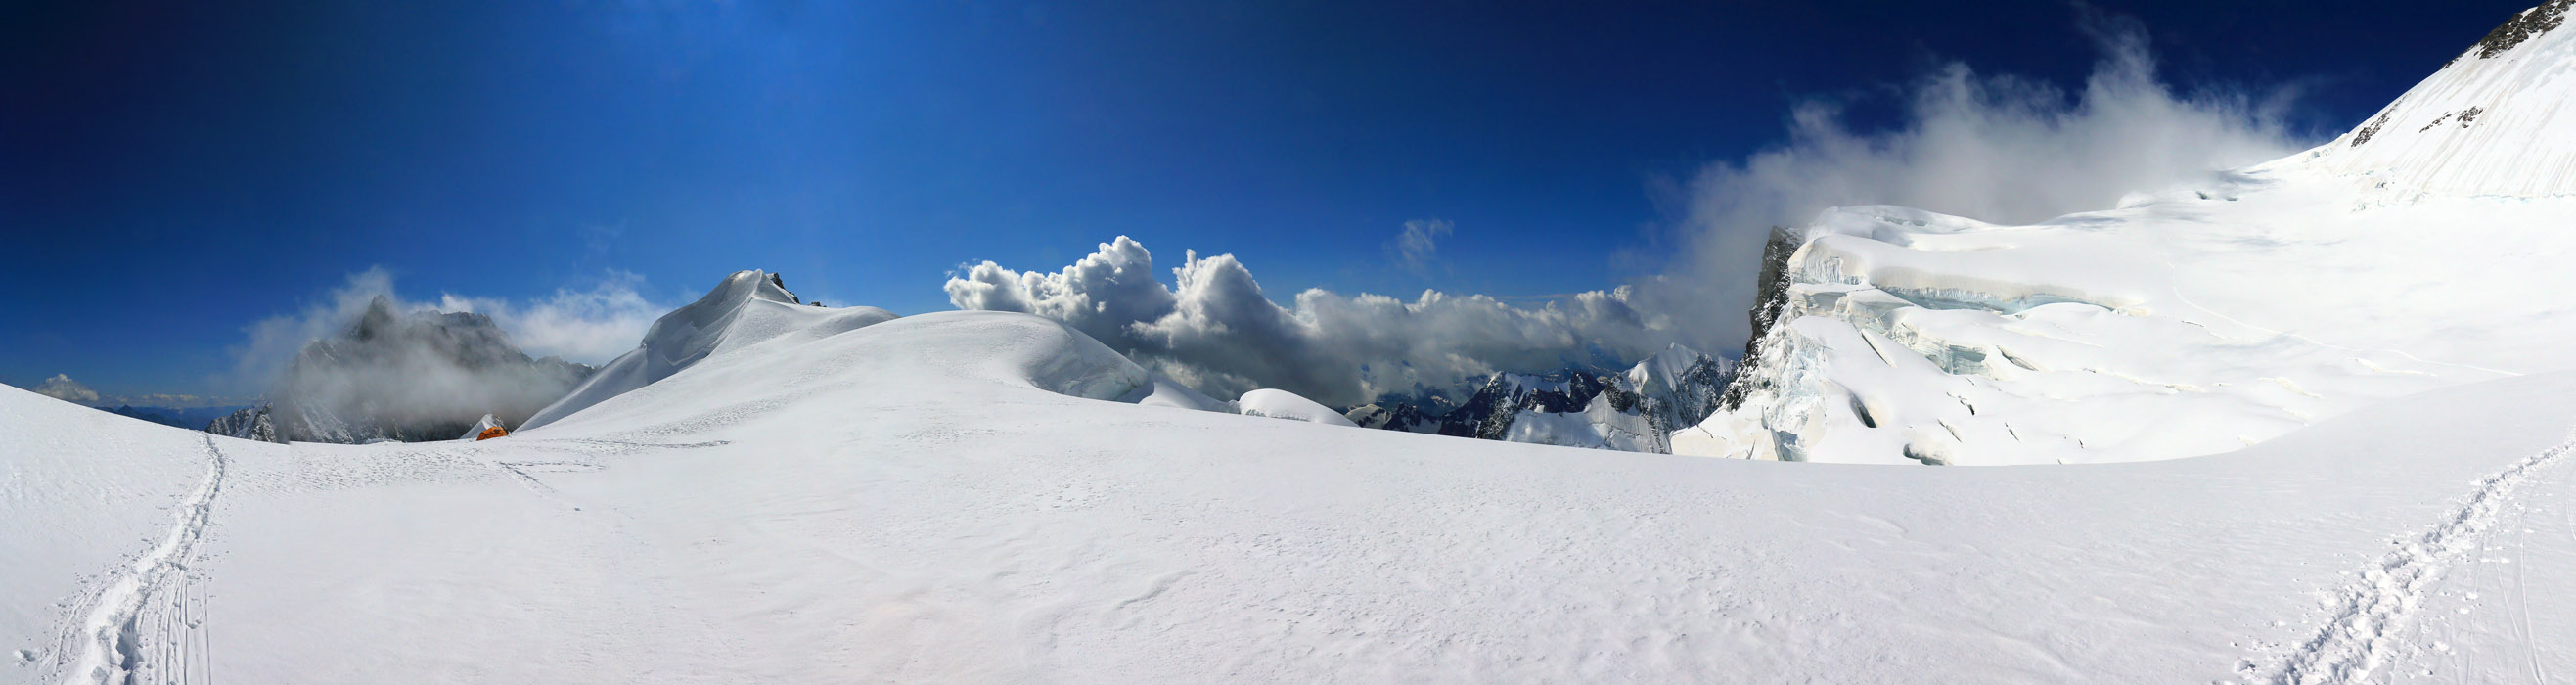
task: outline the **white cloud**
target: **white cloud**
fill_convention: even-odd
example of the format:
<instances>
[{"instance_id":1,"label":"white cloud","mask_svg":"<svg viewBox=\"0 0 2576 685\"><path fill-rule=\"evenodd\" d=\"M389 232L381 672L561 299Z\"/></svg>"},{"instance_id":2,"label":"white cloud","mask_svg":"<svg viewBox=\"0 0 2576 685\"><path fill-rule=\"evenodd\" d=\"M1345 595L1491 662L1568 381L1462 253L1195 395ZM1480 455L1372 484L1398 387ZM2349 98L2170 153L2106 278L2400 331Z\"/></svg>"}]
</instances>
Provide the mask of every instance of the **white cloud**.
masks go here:
<instances>
[{"instance_id":1,"label":"white cloud","mask_svg":"<svg viewBox=\"0 0 2576 685\"><path fill-rule=\"evenodd\" d=\"M145 394L107 397L103 404L116 404L143 407L188 408L231 406L253 404L251 399L239 397L215 396L205 396L181 394L149 393Z\"/></svg>"},{"instance_id":2,"label":"white cloud","mask_svg":"<svg viewBox=\"0 0 2576 685\"><path fill-rule=\"evenodd\" d=\"M2079 22L2103 53L2088 79L2074 92L2024 78L1980 75L1964 64L1951 63L1890 91L1902 99L1904 117L1884 131L1854 131L1836 104L1819 98L1793 106L1787 142L1734 161L1711 164L1687 184L1684 248L1663 273L1615 290L1582 293L1539 308L1516 307L1489 297L1426 292L1412 301L1308 289L1284 307L1269 299L1234 256L1192 257L1174 271L1177 287L1157 283L1145 247L1123 237L1058 273L1014 271L989 262L969 267L945 286L956 307L1031 312L1065 321L1168 375L1222 396L1257 387L1281 387L1330 404L1352 405L1391 391L1451 387L1493 370L1542 370L1574 359L1632 360L1674 341L1713 352L1742 345L1762 244L1771 226L1806 224L1827 206L1900 204L1998 222L2031 222L2073 212L2110 208L2125 193L2155 189L2293 153L2303 146L2282 122L2291 91L2180 93L2160 82L2143 31L2132 21L2094 15ZM1387 246L1398 264L1421 274L1452 227L1444 221L1414 221Z\"/></svg>"},{"instance_id":3,"label":"white cloud","mask_svg":"<svg viewBox=\"0 0 2576 685\"><path fill-rule=\"evenodd\" d=\"M559 356L572 361L597 365L634 348L652 321L678 305L657 303L641 294L645 279L630 273L612 272L587 289L562 288L542 299L528 300L444 294L434 304L409 301L396 294L392 275L380 266L349 275L345 283L293 313L270 317L247 327L244 342L230 349L236 362L229 384L248 392L263 392L280 377L307 343L336 333L354 322L376 297L385 297L400 311L478 312L491 317L515 346L533 356Z\"/></svg>"},{"instance_id":4,"label":"white cloud","mask_svg":"<svg viewBox=\"0 0 2576 685\"><path fill-rule=\"evenodd\" d=\"M554 356L595 366L635 348L650 324L677 305L657 304L639 293L645 279L633 273L613 272L592 287L583 291L563 287L544 299L514 303L505 299L442 294L437 309L444 312L476 312L491 316L519 348L535 357Z\"/></svg>"},{"instance_id":5,"label":"white cloud","mask_svg":"<svg viewBox=\"0 0 2576 685\"><path fill-rule=\"evenodd\" d=\"M70 378L65 374L58 374L47 379L34 388L33 392L60 400L80 404L96 404L100 398L99 394L89 387Z\"/></svg>"},{"instance_id":6,"label":"white cloud","mask_svg":"<svg viewBox=\"0 0 2576 685\"><path fill-rule=\"evenodd\" d=\"M1142 244L1122 236L1058 273L1013 271L988 261L972 266L945 285L952 303L960 308L1029 312L1061 320L1175 379L1223 397L1262 387L1286 389L1327 404L1346 406L1370 401L1385 393L1456 389L1498 369L1539 369L1601 358L1636 359L1675 340L1671 322L1633 308L1628 290L1587 292L1538 307L1516 306L1482 295L1454 296L1427 290L1410 302L1371 293L1349 296L1313 288L1295 295L1293 307L1270 301L1247 269L1231 254L1202 258L1189 251L1170 288L1153 278L1153 259Z\"/></svg>"},{"instance_id":7,"label":"white cloud","mask_svg":"<svg viewBox=\"0 0 2576 685\"><path fill-rule=\"evenodd\" d=\"M1755 267L1769 227L1803 225L1829 206L1891 203L1995 222L2028 223L2069 213L2110 208L2127 192L2155 190L2232 168L2286 156L2306 146L2288 131L2282 117L2294 91L2179 93L2159 80L2144 32L2131 20L2089 16L2079 23L2103 54L2081 89L2073 92L2014 76L1982 76L1966 65L1952 62L1898 89L1906 108L1902 125L1880 132L1854 131L1834 103L1816 99L1793 106L1788 141L1738 161L1712 164L1687 185L1689 247L1656 299L1724 302L1731 315L1709 320L1692 318L1696 332L1714 339L1740 340L1748 331L1741 312L1751 304Z\"/></svg>"},{"instance_id":8,"label":"white cloud","mask_svg":"<svg viewBox=\"0 0 2576 685\"><path fill-rule=\"evenodd\" d=\"M325 295L323 299L307 303L298 313L273 316L257 322L247 328L244 342L229 349L236 362L227 384L251 393L263 392L280 377L307 343L331 334L355 321L373 299L380 296L393 298L392 275L379 265L348 276L344 284Z\"/></svg>"},{"instance_id":9,"label":"white cloud","mask_svg":"<svg viewBox=\"0 0 2576 685\"><path fill-rule=\"evenodd\" d=\"M1432 219L1407 221L1398 236L1389 246L1401 266L1417 275L1426 275L1429 263L1436 255L1436 241L1452 232L1455 227L1450 221Z\"/></svg>"}]
</instances>

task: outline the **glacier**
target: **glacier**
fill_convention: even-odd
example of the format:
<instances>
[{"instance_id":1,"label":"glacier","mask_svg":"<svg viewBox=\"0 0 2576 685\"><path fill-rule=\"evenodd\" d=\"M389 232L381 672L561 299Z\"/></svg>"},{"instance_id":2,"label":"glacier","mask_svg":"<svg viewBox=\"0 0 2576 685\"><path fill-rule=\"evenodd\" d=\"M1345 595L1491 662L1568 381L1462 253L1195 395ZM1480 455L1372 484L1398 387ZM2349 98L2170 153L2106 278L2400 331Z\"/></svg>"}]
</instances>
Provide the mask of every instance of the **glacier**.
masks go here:
<instances>
[{"instance_id":1,"label":"glacier","mask_svg":"<svg viewBox=\"0 0 2576 685\"><path fill-rule=\"evenodd\" d=\"M1760 316L1769 316L1723 412L1670 438L1679 453L1747 458L1868 463L2004 464L2136 461L2214 454L2273 438L2298 427L2428 389L2572 367L2562 342L2576 335L2576 302L2552 295L2567 283L2563 260L2576 252L2576 234L2565 230L2576 213L2576 123L2559 119L2576 92L2576 32L2546 31L2493 51L2482 41L2351 132L2308 152L2126 199L2116 207L2017 227L1887 205L1833 208L1777 241Z\"/></svg>"}]
</instances>

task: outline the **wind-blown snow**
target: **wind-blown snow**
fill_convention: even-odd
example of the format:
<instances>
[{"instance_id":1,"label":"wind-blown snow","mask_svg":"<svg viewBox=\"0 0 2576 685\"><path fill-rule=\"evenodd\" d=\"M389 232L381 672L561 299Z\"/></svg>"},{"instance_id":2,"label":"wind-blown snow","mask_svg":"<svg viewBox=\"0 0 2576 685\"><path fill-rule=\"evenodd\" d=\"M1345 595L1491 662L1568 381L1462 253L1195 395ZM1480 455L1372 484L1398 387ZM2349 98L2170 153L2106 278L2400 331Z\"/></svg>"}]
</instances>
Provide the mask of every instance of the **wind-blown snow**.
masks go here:
<instances>
[{"instance_id":1,"label":"wind-blown snow","mask_svg":"<svg viewBox=\"0 0 2576 685\"><path fill-rule=\"evenodd\" d=\"M1697 314L1678 318L1702 340L1742 340L1750 334L1737 311L1756 296L1747 269L1759 262L1771 227L1803 225L1829 206L1895 204L2003 223L2031 223L2062 214L2106 208L2127 193L2213 177L2219 172L2290 155L2316 142L2293 134L2286 121L2300 89L2282 86L2188 91L2161 80L2147 30L2137 22L2078 4L2076 31L2096 46L2100 56L2079 87L2066 90L2027 75L1977 71L1965 62L1944 62L1913 80L1860 95L1902 113L1893 127L1849 121L1850 94L1808 99L1792 106L1783 144L1706 167L1679 190L1686 193L1688 212L1682 255L1670 278L1638 283L1636 297L1648 310Z\"/></svg>"},{"instance_id":2,"label":"wind-blown snow","mask_svg":"<svg viewBox=\"0 0 2576 685\"><path fill-rule=\"evenodd\" d=\"M2576 154L2576 125L2550 124L2569 95L2572 33L2553 30L2488 58L2475 48L2349 135L2312 151L2234 172L2218 180L2135 194L2114 208L2015 227L1885 205L1826 210L1805 231L1808 240L1785 263L1784 313L1757 346L1759 362L1744 371L1746 402L1672 438L1677 452L1742 457L1885 463L1998 464L2162 459L2223 452L2376 403L2441 386L2576 366L2562 341L2576 338L2576 304L2564 298L2567 259L2576 253L2576 204L2553 156ZM2467 128L2425 126L2473 100L2486 108Z\"/></svg>"}]
</instances>

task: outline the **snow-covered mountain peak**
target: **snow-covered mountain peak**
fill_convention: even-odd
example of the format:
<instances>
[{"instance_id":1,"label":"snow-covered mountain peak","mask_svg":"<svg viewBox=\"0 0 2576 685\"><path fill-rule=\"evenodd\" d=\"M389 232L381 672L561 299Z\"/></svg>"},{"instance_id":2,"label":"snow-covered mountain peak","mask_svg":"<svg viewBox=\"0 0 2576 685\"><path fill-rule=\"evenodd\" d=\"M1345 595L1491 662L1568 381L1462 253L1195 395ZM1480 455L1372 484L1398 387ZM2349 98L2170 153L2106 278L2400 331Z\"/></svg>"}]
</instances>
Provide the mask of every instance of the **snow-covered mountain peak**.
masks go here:
<instances>
[{"instance_id":1,"label":"snow-covered mountain peak","mask_svg":"<svg viewBox=\"0 0 2576 685\"><path fill-rule=\"evenodd\" d=\"M1724 373L1732 370L1732 365L1724 360L1678 344L1668 344L1667 348L1643 360L1623 373L1631 389L1675 387L1675 380L1711 372Z\"/></svg>"},{"instance_id":2,"label":"snow-covered mountain peak","mask_svg":"<svg viewBox=\"0 0 2576 685\"><path fill-rule=\"evenodd\" d=\"M2576 251L2576 235L2563 230L2576 211L2576 99L2576 33L2562 26L2571 0L2559 0L2519 15L2344 137L2308 152L2224 174L2214 184L2132 194L2114 208L2009 226L1894 206L1830 208L1809 226L1775 233L1765 249L1754 340L1724 410L1672 439L1675 452L1795 460L1946 464L2068 463L2165 459L2224 452L2369 405L2448 385L2569 368L2561 341L2576 333L2576 309L2543 294L2564 290L2564 260Z\"/></svg>"},{"instance_id":3,"label":"snow-covered mountain peak","mask_svg":"<svg viewBox=\"0 0 2576 685\"><path fill-rule=\"evenodd\" d=\"M2374 185L2403 192L2527 197L2576 195L2576 40L2576 31L2560 30L2573 0L2554 0L2516 15L2352 131L2310 153L2318 167L2335 173L2366 176Z\"/></svg>"},{"instance_id":4,"label":"snow-covered mountain peak","mask_svg":"<svg viewBox=\"0 0 2576 685\"><path fill-rule=\"evenodd\" d=\"M831 308L806 305L785 287L779 274L756 270L743 270L727 276L700 299L661 317L649 328L638 348L609 363L582 385L526 421L522 428L532 428L550 423L605 400L668 377L707 358L786 337L811 340L897 318L892 312L872 307Z\"/></svg>"},{"instance_id":5,"label":"snow-covered mountain peak","mask_svg":"<svg viewBox=\"0 0 2576 685\"><path fill-rule=\"evenodd\" d=\"M1510 396L1518 396L1535 392L1567 392L1571 381L1567 378L1552 379L1544 375L1506 372L1496 374L1488 379L1487 387L1498 390Z\"/></svg>"},{"instance_id":6,"label":"snow-covered mountain peak","mask_svg":"<svg viewBox=\"0 0 2576 685\"><path fill-rule=\"evenodd\" d=\"M2573 3L2569 0L2555 0L2519 13L2513 18L2492 31L2472 49L2482 59L2493 58L2502 53L2510 50L2532 37L2554 30L2563 24L2565 14Z\"/></svg>"}]
</instances>

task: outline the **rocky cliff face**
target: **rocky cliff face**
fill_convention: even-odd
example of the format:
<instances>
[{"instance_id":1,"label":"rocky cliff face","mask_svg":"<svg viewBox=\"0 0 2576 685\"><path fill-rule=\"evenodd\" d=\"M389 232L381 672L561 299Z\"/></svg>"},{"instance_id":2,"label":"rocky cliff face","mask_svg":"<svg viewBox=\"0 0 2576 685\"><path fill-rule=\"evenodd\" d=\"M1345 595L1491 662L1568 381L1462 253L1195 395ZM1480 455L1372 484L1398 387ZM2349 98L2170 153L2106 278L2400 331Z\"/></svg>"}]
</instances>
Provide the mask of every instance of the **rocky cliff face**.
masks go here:
<instances>
[{"instance_id":1,"label":"rocky cliff face","mask_svg":"<svg viewBox=\"0 0 2576 685\"><path fill-rule=\"evenodd\" d=\"M1750 333L1739 365L1746 367L1758 366L1762 358L1761 343L1787 306L1786 296L1789 284L1786 268L1791 256L1803 245L1805 237L1802 230L1786 227L1773 227L1767 237L1758 271L1756 301L1749 311ZM1725 389L1720 403L1721 407L1730 409L1741 405L1746 395L1756 389L1750 383L1759 383L1768 377L1754 376L1739 376L1732 379Z\"/></svg>"}]
</instances>

